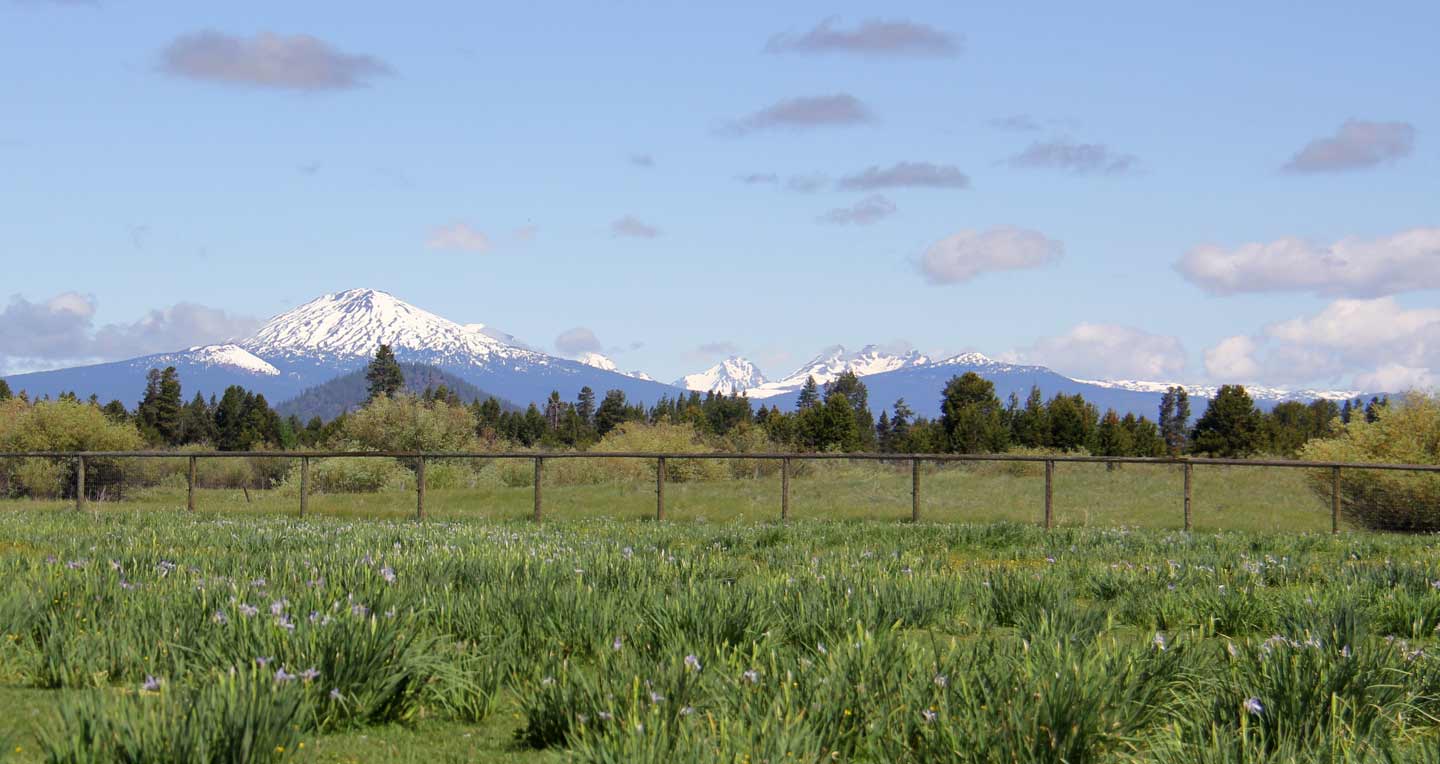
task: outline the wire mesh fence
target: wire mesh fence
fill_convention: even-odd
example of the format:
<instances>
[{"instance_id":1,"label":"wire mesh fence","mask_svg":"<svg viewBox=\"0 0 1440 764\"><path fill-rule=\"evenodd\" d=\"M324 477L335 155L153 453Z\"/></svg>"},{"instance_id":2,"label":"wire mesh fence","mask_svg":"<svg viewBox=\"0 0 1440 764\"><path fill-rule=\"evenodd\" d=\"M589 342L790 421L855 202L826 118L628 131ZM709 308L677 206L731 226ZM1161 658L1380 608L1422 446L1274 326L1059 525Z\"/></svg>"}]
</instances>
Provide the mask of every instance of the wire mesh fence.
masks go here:
<instances>
[{"instance_id":1,"label":"wire mesh fence","mask_svg":"<svg viewBox=\"0 0 1440 764\"><path fill-rule=\"evenodd\" d=\"M45 452L0 454L0 505L91 508L180 509L209 512L312 513L358 517L533 518L604 517L661 520L785 519L920 520L943 522L1034 522L1047 526L1136 526L1185 529L1314 530L1366 529L1412 531L1440 531L1440 466L1303 462L1278 460L1153 459L1068 456L923 454L521 453L198 452Z\"/></svg>"}]
</instances>

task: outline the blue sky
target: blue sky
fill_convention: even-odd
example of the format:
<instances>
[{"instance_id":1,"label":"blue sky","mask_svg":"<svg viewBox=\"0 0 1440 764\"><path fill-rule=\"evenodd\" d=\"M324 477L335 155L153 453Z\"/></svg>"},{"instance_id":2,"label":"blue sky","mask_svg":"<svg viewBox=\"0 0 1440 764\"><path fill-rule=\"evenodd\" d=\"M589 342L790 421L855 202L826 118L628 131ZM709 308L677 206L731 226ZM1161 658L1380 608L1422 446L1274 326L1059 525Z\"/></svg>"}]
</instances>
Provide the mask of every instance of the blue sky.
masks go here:
<instances>
[{"instance_id":1,"label":"blue sky","mask_svg":"<svg viewBox=\"0 0 1440 764\"><path fill-rule=\"evenodd\" d=\"M384 5L274 2L231 4L0 1L0 244L4 276L0 370L17 371L213 339L329 291L374 286L454 320L492 324L544 349L573 327L589 328L621 365L669 380L739 351L778 377L827 345L902 342L934 354L968 350L1046 364L1073 375L1395 388L1440 382L1440 158L1437 152L1440 6L1430 3L1067 4L845 3L572 3ZM58 317L80 317L86 335L43 344L25 340Z\"/></svg>"}]
</instances>

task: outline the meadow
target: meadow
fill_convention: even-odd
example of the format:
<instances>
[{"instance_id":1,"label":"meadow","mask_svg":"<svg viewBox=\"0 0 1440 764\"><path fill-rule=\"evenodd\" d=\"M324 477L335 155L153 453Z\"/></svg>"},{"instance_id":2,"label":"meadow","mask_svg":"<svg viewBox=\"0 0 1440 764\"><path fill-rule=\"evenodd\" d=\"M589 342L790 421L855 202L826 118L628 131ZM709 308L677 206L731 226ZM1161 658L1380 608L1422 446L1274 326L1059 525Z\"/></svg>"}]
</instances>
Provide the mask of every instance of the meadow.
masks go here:
<instances>
[{"instance_id":1,"label":"meadow","mask_svg":"<svg viewBox=\"0 0 1440 764\"><path fill-rule=\"evenodd\" d=\"M1060 527L1048 533L1032 524L730 519L639 522L617 511L564 518L558 495L553 523L510 521L508 508L479 519L416 521L337 517L320 501L314 517L115 506L85 513L28 505L0 515L0 742L14 761L406 761L753 762L824 761L1125 762L1440 761L1440 568L1430 536Z\"/></svg>"},{"instance_id":2,"label":"meadow","mask_svg":"<svg viewBox=\"0 0 1440 764\"><path fill-rule=\"evenodd\" d=\"M1193 523L1196 530L1317 531L1330 529L1329 499L1315 494L1307 484L1308 470L1198 465L1193 468ZM1179 466L1130 464L1112 470L1099 463L1061 463L1055 466L1053 496L1054 522L1060 526L1183 528L1183 478ZM919 504L922 520L951 523L1041 523L1044 511L1044 466L1035 462L923 464ZM795 463L790 500L790 519L899 521L911 519L911 477L909 465L819 460ZM544 517L552 519L654 519L656 508L653 461L568 459L547 462L543 490ZM514 521L533 517L533 463L528 459L486 460L431 464L427 477L426 508L430 519ZM778 520L781 509L779 463L736 460L736 471L723 461L699 463L700 467L719 471L707 479L670 479L666 486L666 519L755 522ZM202 460L196 508L201 513L280 515L298 513L298 466L295 459L268 458L249 466L242 459ZM376 490L327 490L318 473L307 506L313 514L349 518L402 519L416 516L414 473L390 459L345 460L371 471ZM90 502L94 511L166 511L185 508L184 460L131 460L105 485L92 476L89 491L124 496L122 501ZM0 500L0 509L58 510L73 507L71 500ZM254 474L279 475L267 482Z\"/></svg>"}]
</instances>

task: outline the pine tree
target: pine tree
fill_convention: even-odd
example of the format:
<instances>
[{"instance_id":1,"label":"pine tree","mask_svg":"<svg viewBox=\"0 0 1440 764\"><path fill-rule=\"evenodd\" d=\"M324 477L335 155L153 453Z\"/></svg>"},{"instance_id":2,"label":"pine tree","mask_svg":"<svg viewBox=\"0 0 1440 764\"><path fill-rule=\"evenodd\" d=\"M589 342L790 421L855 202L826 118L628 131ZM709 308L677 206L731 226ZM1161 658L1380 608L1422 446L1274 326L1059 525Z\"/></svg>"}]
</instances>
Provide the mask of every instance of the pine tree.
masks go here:
<instances>
[{"instance_id":1,"label":"pine tree","mask_svg":"<svg viewBox=\"0 0 1440 764\"><path fill-rule=\"evenodd\" d=\"M1114 409L1108 409L1098 425L1096 440L1098 454L1106 456L1130 456L1132 448L1131 432L1125 428L1120 417ZM1108 466L1114 467L1112 463Z\"/></svg>"},{"instance_id":2,"label":"pine tree","mask_svg":"<svg viewBox=\"0 0 1440 764\"><path fill-rule=\"evenodd\" d=\"M582 423L585 427L589 427L593 426L596 409L594 390L588 386L583 386L579 392L576 405L576 411L579 416Z\"/></svg>"},{"instance_id":3,"label":"pine tree","mask_svg":"<svg viewBox=\"0 0 1440 764\"><path fill-rule=\"evenodd\" d=\"M180 382L175 367L171 366L163 370L151 369L147 374L146 392L137 409L136 415L140 428L154 440L167 445L179 445L182 440L181 410L183 405Z\"/></svg>"},{"instance_id":4,"label":"pine tree","mask_svg":"<svg viewBox=\"0 0 1440 764\"><path fill-rule=\"evenodd\" d=\"M0 379L0 401L10 400L13 396L11 388L4 379Z\"/></svg>"},{"instance_id":5,"label":"pine tree","mask_svg":"<svg viewBox=\"0 0 1440 764\"><path fill-rule=\"evenodd\" d=\"M197 392L194 398L184 408L181 415L181 444L215 443L216 438L215 426L213 413L207 405L201 393Z\"/></svg>"},{"instance_id":6,"label":"pine tree","mask_svg":"<svg viewBox=\"0 0 1440 764\"><path fill-rule=\"evenodd\" d=\"M949 450L960 453L992 453L1004 451L1008 444L1009 433L1003 419L1003 407L994 390L994 384L973 372L967 372L960 376L951 378L944 390L941 405L942 413L940 423Z\"/></svg>"},{"instance_id":7,"label":"pine tree","mask_svg":"<svg viewBox=\"0 0 1440 764\"><path fill-rule=\"evenodd\" d=\"M884 452L891 452L891 446L892 436L888 412L883 409L875 427L876 441L879 451Z\"/></svg>"},{"instance_id":8,"label":"pine tree","mask_svg":"<svg viewBox=\"0 0 1440 764\"><path fill-rule=\"evenodd\" d=\"M891 446L892 452L907 452L912 451L911 436L911 423L914 412L906 403L904 398L898 398L893 405L893 415L890 420Z\"/></svg>"},{"instance_id":9,"label":"pine tree","mask_svg":"<svg viewBox=\"0 0 1440 764\"><path fill-rule=\"evenodd\" d=\"M797 400L797 410L804 410L820 404L820 399L818 386L813 376L808 376L801 390Z\"/></svg>"},{"instance_id":10,"label":"pine tree","mask_svg":"<svg viewBox=\"0 0 1440 764\"><path fill-rule=\"evenodd\" d=\"M1193 448L1196 452L1231 458L1243 457L1253 453L1262 445L1263 432L1261 414L1242 385L1226 385L1221 387L1205 412L1197 422L1192 437Z\"/></svg>"},{"instance_id":11,"label":"pine tree","mask_svg":"<svg viewBox=\"0 0 1440 764\"><path fill-rule=\"evenodd\" d=\"M1190 409L1187 390L1178 386L1169 387L1162 397L1159 415L1159 429L1169 451L1173 455L1177 455L1185 451L1187 446L1187 434L1189 427Z\"/></svg>"},{"instance_id":12,"label":"pine tree","mask_svg":"<svg viewBox=\"0 0 1440 764\"><path fill-rule=\"evenodd\" d=\"M627 419L627 411L628 407L625 394L621 389L607 391L595 415L595 428L598 434L603 437L616 427Z\"/></svg>"},{"instance_id":13,"label":"pine tree","mask_svg":"<svg viewBox=\"0 0 1440 764\"><path fill-rule=\"evenodd\" d=\"M853 371L847 370L825 385L825 398L827 402L832 394L840 394L848 401L852 409L856 425L859 431L860 449L871 449L874 445L874 418L868 407L868 391L865 385Z\"/></svg>"},{"instance_id":14,"label":"pine tree","mask_svg":"<svg viewBox=\"0 0 1440 764\"><path fill-rule=\"evenodd\" d=\"M404 375L389 344L381 344L366 371L369 399L373 400L378 397L394 397L404 389Z\"/></svg>"}]
</instances>

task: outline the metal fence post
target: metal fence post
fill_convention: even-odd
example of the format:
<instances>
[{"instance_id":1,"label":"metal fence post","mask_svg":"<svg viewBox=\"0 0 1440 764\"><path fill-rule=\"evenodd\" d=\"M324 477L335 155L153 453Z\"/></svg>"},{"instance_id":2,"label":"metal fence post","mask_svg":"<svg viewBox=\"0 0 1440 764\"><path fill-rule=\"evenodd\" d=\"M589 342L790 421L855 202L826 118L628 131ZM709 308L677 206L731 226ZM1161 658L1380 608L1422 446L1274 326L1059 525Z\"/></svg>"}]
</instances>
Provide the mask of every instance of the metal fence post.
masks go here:
<instances>
[{"instance_id":1,"label":"metal fence post","mask_svg":"<svg viewBox=\"0 0 1440 764\"><path fill-rule=\"evenodd\" d=\"M187 483L187 511L195 511L196 505L197 457L191 455L188 460Z\"/></svg>"},{"instance_id":2,"label":"metal fence post","mask_svg":"<svg viewBox=\"0 0 1440 764\"><path fill-rule=\"evenodd\" d=\"M656 518L657 522L665 520L665 492L666 470L666 460L664 456L657 457L656 500Z\"/></svg>"},{"instance_id":3,"label":"metal fence post","mask_svg":"<svg viewBox=\"0 0 1440 764\"><path fill-rule=\"evenodd\" d=\"M300 514L303 518L308 509L308 501L310 472L309 457L301 457L301 463L299 509Z\"/></svg>"},{"instance_id":4,"label":"metal fence post","mask_svg":"<svg viewBox=\"0 0 1440 764\"><path fill-rule=\"evenodd\" d=\"M76 510L82 510L85 508L86 500L86 461L84 456L80 454L77 458L76 487Z\"/></svg>"},{"instance_id":5,"label":"metal fence post","mask_svg":"<svg viewBox=\"0 0 1440 764\"><path fill-rule=\"evenodd\" d=\"M1193 465L1187 462L1183 466L1184 515L1184 529L1189 532L1192 527L1192 473Z\"/></svg>"},{"instance_id":6,"label":"metal fence post","mask_svg":"<svg viewBox=\"0 0 1440 764\"><path fill-rule=\"evenodd\" d=\"M790 457L784 457L781 461L781 477L782 487L781 518L782 522L787 522L789 517L790 493Z\"/></svg>"},{"instance_id":7,"label":"metal fence post","mask_svg":"<svg viewBox=\"0 0 1440 764\"><path fill-rule=\"evenodd\" d=\"M1049 531L1053 525L1053 484L1054 460L1045 460L1045 467L1044 513L1044 528Z\"/></svg>"},{"instance_id":8,"label":"metal fence post","mask_svg":"<svg viewBox=\"0 0 1440 764\"><path fill-rule=\"evenodd\" d=\"M533 518L536 523L540 522L542 518L542 491L543 457L536 456L534 460L534 479L533 483L534 503L534 513Z\"/></svg>"},{"instance_id":9,"label":"metal fence post","mask_svg":"<svg viewBox=\"0 0 1440 764\"><path fill-rule=\"evenodd\" d=\"M1332 535L1338 534L1340 530L1341 502L1341 468L1337 466L1332 468L1331 504L1332 526Z\"/></svg>"},{"instance_id":10,"label":"metal fence post","mask_svg":"<svg viewBox=\"0 0 1440 764\"><path fill-rule=\"evenodd\" d=\"M919 522L920 518L920 463L919 459L911 458L912 496L912 511L911 522Z\"/></svg>"},{"instance_id":11,"label":"metal fence post","mask_svg":"<svg viewBox=\"0 0 1440 764\"><path fill-rule=\"evenodd\" d=\"M417 520L422 521L426 519L425 498L426 484L426 460L424 456L418 457L417 474Z\"/></svg>"}]
</instances>

